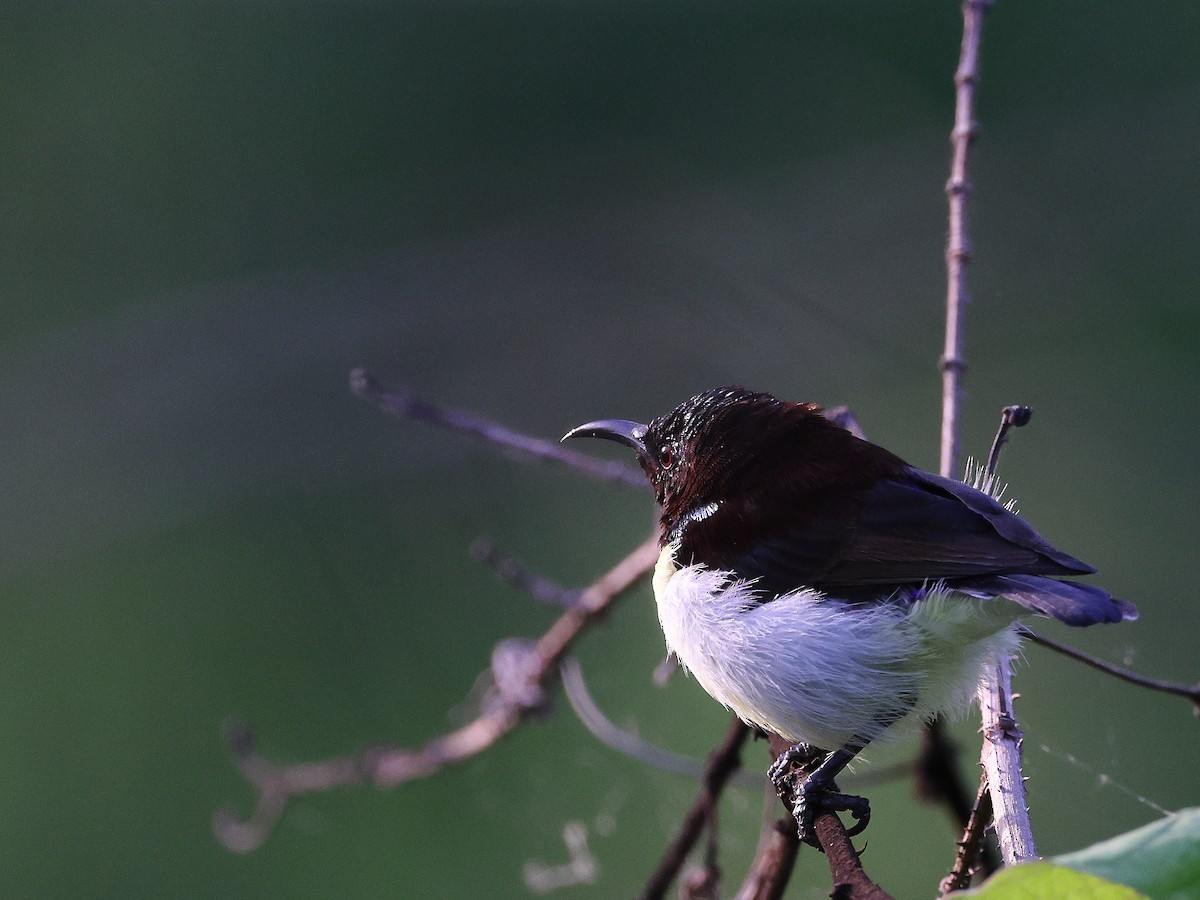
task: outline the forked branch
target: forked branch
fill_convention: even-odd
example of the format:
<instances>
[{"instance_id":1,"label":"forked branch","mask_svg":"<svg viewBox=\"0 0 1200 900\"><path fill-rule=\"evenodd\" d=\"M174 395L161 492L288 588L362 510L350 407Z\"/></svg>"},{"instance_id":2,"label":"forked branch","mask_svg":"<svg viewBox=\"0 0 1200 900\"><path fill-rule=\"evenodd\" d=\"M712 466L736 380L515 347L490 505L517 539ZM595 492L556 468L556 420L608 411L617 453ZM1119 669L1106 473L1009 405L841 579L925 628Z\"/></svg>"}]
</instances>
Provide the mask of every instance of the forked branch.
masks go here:
<instances>
[{"instance_id":1,"label":"forked branch","mask_svg":"<svg viewBox=\"0 0 1200 900\"><path fill-rule=\"evenodd\" d=\"M615 599L638 582L650 569L659 554L657 536L644 542L581 593L537 641L519 647L510 642L502 643L494 657L492 686L486 691L482 711L473 721L414 750L388 746L313 763L278 766L257 752L248 728L238 724L229 729L229 743L242 774L258 792L256 809L247 820L228 809L214 813L213 825L216 836L229 849L244 853L262 845L292 798L340 786L369 783L382 788L432 775L446 766L462 762L492 746L541 705L544 690L557 671L559 663L587 625L604 612Z\"/></svg>"}]
</instances>

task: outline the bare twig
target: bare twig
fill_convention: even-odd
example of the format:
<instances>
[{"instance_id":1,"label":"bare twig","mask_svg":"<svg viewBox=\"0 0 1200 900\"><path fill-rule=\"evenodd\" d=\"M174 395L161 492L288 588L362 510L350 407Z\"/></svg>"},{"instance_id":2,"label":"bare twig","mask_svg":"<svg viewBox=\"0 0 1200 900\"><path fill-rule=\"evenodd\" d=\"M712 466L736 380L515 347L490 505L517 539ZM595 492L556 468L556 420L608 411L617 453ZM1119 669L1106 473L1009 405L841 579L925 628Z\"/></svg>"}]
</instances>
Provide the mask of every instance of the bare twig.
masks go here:
<instances>
[{"instance_id":1,"label":"bare twig","mask_svg":"<svg viewBox=\"0 0 1200 900\"><path fill-rule=\"evenodd\" d=\"M998 869L1001 863L997 846L983 841L984 831L993 814L993 809L986 769L982 781L968 815L960 821L964 832L959 841L955 862L941 886L942 893L966 886L976 867L989 875ZM1000 452L1007 443L1009 431L1015 427L1022 427L1029 423L1033 412L1029 407L1014 405L1002 408L1000 423L985 463L973 476L973 485L999 500L1000 495L996 474ZM990 729L985 720L984 732L994 733L997 729L994 722ZM1006 699L993 692L993 701L998 704Z\"/></svg>"},{"instance_id":2,"label":"bare twig","mask_svg":"<svg viewBox=\"0 0 1200 900\"><path fill-rule=\"evenodd\" d=\"M1200 716L1200 683L1189 685L1161 680L1143 676L1097 658L1070 646L1056 641L1033 631L1026 626L1022 625L1017 627L1021 634L1036 643L1112 676L1138 686L1188 699L1193 703L1195 715Z\"/></svg>"},{"instance_id":3,"label":"bare twig","mask_svg":"<svg viewBox=\"0 0 1200 900\"><path fill-rule=\"evenodd\" d=\"M662 770L698 779L703 777L706 764L703 760L669 751L654 745L635 734L621 728L611 721L596 704L589 692L578 661L572 656L567 656L560 665L561 681L569 703L582 724L603 744L638 761ZM762 787L766 780L762 774L740 769L732 774L731 779L736 786L746 788Z\"/></svg>"},{"instance_id":4,"label":"bare twig","mask_svg":"<svg viewBox=\"0 0 1200 900\"><path fill-rule=\"evenodd\" d=\"M971 817L958 845L958 852L954 858L954 864L938 888L938 897L944 896L952 891L960 891L970 886L972 876L979 867L988 823L992 817L992 796L988 791L987 775L979 781L979 792L975 797L975 804L971 810Z\"/></svg>"},{"instance_id":5,"label":"bare twig","mask_svg":"<svg viewBox=\"0 0 1200 900\"><path fill-rule=\"evenodd\" d=\"M604 612L613 600L640 580L654 564L659 552L657 536L644 542L583 592L576 603L564 612L537 641L528 646L524 664L515 668L524 678L507 685L497 678L478 717L462 727L433 740L418 750L388 747L307 764L276 766L256 752L249 730L239 725L230 730L229 741L241 772L258 791L257 808L245 821L229 810L217 811L212 824L218 839L230 849L244 853L261 845L293 797L341 786L368 783L384 788L433 774L445 766L455 764L482 752L512 730L527 714L540 706L541 688L546 685L573 642L596 616Z\"/></svg>"},{"instance_id":6,"label":"bare twig","mask_svg":"<svg viewBox=\"0 0 1200 900\"><path fill-rule=\"evenodd\" d=\"M947 277L946 318L944 350L939 363L943 378L943 408L940 449L940 473L949 478L958 468L958 412L961 396L961 378L966 368L963 346L965 304L969 301L966 283L966 267L972 254L967 215L967 201L972 188L968 175L968 152L978 129L974 116L974 100L983 17L992 0L963 0L964 29L959 63L956 74L955 122L951 133L952 155L951 172L945 188L949 207L949 233L946 254Z\"/></svg>"},{"instance_id":7,"label":"bare twig","mask_svg":"<svg viewBox=\"0 0 1200 900\"><path fill-rule=\"evenodd\" d=\"M386 387L363 369L355 369L350 376L350 384L355 393L373 400L384 410L398 416L414 418L447 429L475 437L527 459L558 464L598 479L644 490L648 490L648 483L641 473L626 465L615 461L604 461L563 447L557 442L534 438L508 428L492 420L460 410L439 405L419 397L403 389Z\"/></svg>"},{"instance_id":8,"label":"bare twig","mask_svg":"<svg viewBox=\"0 0 1200 900\"><path fill-rule=\"evenodd\" d=\"M760 842L754 861L734 900L780 900L791 877L800 844L795 822L790 818L775 820L768 825L768 831Z\"/></svg>"},{"instance_id":9,"label":"bare twig","mask_svg":"<svg viewBox=\"0 0 1200 900\"><path fill-rule=\"evenodd\" d=\"M1008 433L1010 429L1015 427L1020 428L1028 424L1031 419L1032 411L1030 407L1018 405L1012 405L1002 408L1001 421L988 454L985 471L988 476L995 476L999 455L1008 438Z\"/></svg>"},{"instance_id":10,"label":"bare twig","mask_svg":"<svg viewBox=\"0 0 1200 900\"><path fill-rule=\"evenodd\" d=\"M990 819L992 807L985 778L973 803L969 802L960 774L955 764L955 747L948 737L940 719L927 724L923 734L922 751L916 763L918 789L920 793L944 800L965 834L959 842L959 860L965 853L972 868L977 866L988 875L1000 868L1000 859L994 846L976 841L974 829L978 827L980 835ZM1008 431L1014 427L1022 427L1029 422L1032 412L1028 407L1014 405L1003 408L1000 423L977 487L990 492L993 485L1000 452L1007 442Z\"/></svg>"},{"instance_id":11,"label":"bare twig","mask_svg":"<svg viewBox=\"0 0 1200 900\"><path fill-rule=\"evenodd\" d=\"M702 777L705 769L704 760L672 752L656 746L637 735L621 728L611 721L596 704L589 691L579 661L572 656L565 656L559 665L559 673L564 692L578 719L600 742L622 754L652 767L698 779ZM486 564L504 581L538 601L550 605L569 608L577 602L583 591L568 588L530 570L513 557L500 554L488 540L479 537L470 547L472 557ZM759 787L765 782L762 776L739 769L731 777L741 787ZM509 642L503 642L493 655L493 675L498 677L496 657ZM536 705L532 699L526 705Z\"/></svg>"},{"instance_id":12,"label":"bare twig","mask_svg":"<svg viewBox=\"0 0 1200 900\"><path fill-rule=\"evenodd\" d=\"M731 721L724 740L710 755L706 764L700 792L686 815L677 835L665 852L658 867L649 879L640 896L641 900L653 900L664 897L700 836L705 825L712 822L716 805L722 791L732 775L740 766L741 750L750 728L735 716Z\"/></svg>"},{"instance_id":13,"label":"bare twig","mask_svg":"<svg viewBox=\"0 0 1200 900\"><path fill-rule=\"evenodd\" d=\"M548 578L530 570L514 557L500 553L488 539L480 537L472 543L469 551L472 558L486 565L503 581L541 603L562 608L569 608L577 602L582 592L578 589L567 588Z\"/></svg>"},{"instance_id":14,"label":"bare twig","mask_svg":"<svg viewBox=\"0 0 1200 900\"><path fill-rule=\"evenodd\" d=\"M680 668L679 659L672 650L666 656L655 668L652 674L652 682L657 687L665 687Z\"/></svg>"}]
</instances>

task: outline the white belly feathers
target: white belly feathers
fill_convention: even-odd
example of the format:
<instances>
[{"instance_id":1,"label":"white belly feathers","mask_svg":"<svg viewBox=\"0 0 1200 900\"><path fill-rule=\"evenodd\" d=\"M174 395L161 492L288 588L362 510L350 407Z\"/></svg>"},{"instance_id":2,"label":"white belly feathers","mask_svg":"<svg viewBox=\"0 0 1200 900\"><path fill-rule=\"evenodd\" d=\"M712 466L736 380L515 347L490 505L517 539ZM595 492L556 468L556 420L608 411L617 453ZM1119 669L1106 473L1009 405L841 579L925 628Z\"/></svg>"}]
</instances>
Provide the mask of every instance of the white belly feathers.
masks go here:
<instances>
[{"instance_id":1,"label":"white belly feathers","mask_svg":"<svg viewBox=\"0 0 1200 900\"><path fill-rule=\"evenodd\" d=\"M914 727L937 713L962 713L973 698L983 662L996 652L1013 652L1019 640L1011 626L1022 610L1002 600L980 601L934 587L926 597L912 604L853 605L804 588L766 603L755 603L753 585L704 566L675 567L675 547L667 546L661 554L652 580L659 618L668 646L707 692L746 721L792 740L832 751L856 740L875 740L885 728L889 735L911 729L886 727L897 720Z\"/></svg>"}]
</instances>

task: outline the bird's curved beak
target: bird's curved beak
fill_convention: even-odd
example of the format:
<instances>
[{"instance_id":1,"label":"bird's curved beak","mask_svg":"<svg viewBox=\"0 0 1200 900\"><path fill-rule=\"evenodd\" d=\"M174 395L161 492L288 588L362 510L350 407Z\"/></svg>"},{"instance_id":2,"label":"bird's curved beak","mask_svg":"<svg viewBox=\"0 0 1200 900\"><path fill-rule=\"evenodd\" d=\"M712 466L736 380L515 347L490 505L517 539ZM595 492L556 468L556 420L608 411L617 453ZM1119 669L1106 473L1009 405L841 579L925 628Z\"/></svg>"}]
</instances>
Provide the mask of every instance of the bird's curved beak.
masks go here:
<instances>
[{"instance_id":1,"label":"bird's curved beak","mask_svg":"<svg viewBox=\"0 0 1200 900\"><path fill-rule=\"evenodd\" d=\"M611 440L632 448L641 456L646 453L646 448L643 440L647 431L647 425L621 419L607 419L590 422L570 430L561 440L583 437L593 437Z\"/></svg>"}]
</instances>

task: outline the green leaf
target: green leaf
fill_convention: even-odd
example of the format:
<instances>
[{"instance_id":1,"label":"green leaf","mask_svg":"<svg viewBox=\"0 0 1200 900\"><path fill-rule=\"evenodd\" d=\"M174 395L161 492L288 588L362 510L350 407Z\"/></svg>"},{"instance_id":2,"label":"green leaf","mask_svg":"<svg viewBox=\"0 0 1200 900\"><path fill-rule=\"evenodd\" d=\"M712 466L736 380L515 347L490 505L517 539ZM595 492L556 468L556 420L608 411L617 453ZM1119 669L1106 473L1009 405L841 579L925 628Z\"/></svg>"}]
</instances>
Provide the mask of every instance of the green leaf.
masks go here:
<instances>
[{"instance_id":1,"label":"green leaf","mask_svg":"<svg viewBox=\"0 0 1200 900\"><path fill-rule=\"evenodd\" d=\"M980 898L984 900L1146 900L1145 896L1132 888L1083 872L1046 862L1029 862L1002 869L990 878L979 889L951 894L956 898Z\"/></svg>"},{"instance_id":2,"label":"green leaf","mask_svg":"<svg viewBox=\"0 0 1200 900\"><path fill-rule=\"evenodd\" d=\"M1190 900L1200 896L1200 808L1190 808L1137 829L1075 852L1055 857L1053 861L1060 865L1099 876L1137 889L1155 900Z\"/></svg>"}]
</instances>

